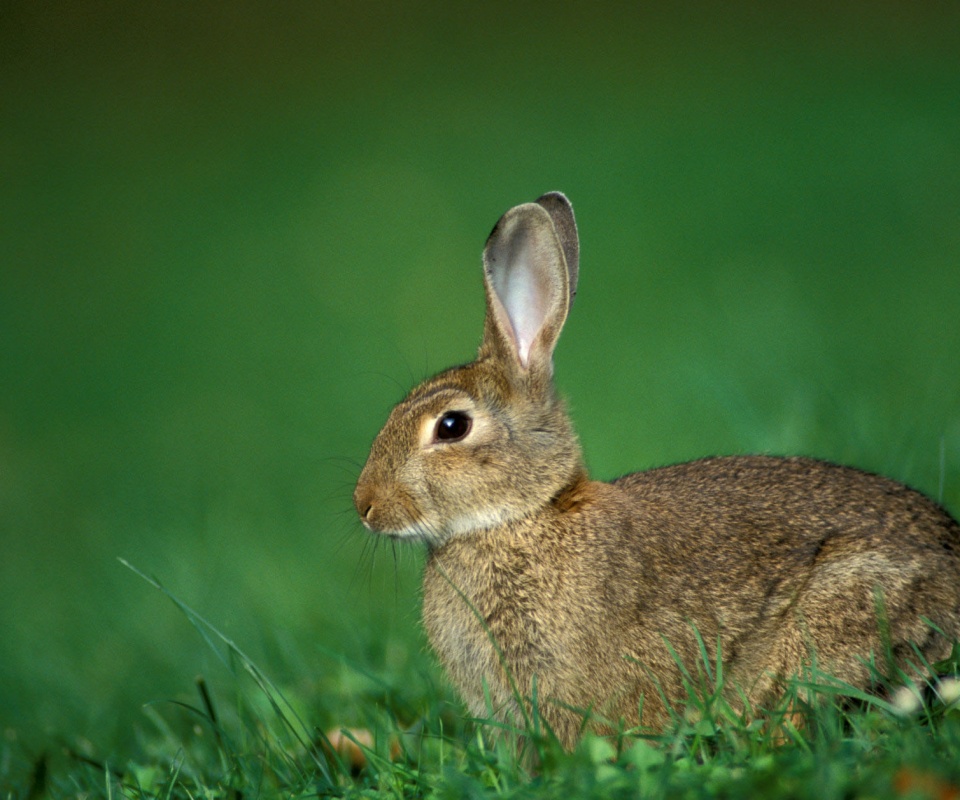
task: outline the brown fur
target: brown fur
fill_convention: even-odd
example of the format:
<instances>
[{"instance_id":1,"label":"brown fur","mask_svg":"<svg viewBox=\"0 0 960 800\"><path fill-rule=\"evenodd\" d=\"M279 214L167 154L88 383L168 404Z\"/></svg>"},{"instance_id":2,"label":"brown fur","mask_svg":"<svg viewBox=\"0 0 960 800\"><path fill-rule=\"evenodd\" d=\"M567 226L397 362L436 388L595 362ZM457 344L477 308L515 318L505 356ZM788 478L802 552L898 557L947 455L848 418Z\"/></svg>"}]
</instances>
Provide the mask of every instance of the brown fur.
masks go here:
<instances>
[{"instance_id":1,"label":"brown fur","mask_svg":"<svg viewBox=\"0 0 960 800\"><path fill-rule=\"evenodd\" d=\"M478 359L425 381L395 408L375 441L354 495L364 525L380 533L428 542L429 554L424 576L423 618L430 642L473 715L520 719L515 690L528 699L536 682L540 714L568 748L577 742L587 709L598 718L657 727L667 722L665 702L684 698L680 671L664 640L693 671L700 655L694 625L712 656L719 640L727 679L755 707L767 706L816 653L818 666L861 689L872 679L864 661L891 651L901 667L912 663L911 641L929 662L946 657L960 632L960 527L944 509L912 489L878 476L816 460L759 456L714 458L632 474L607 484L588 479L571 423L552 387L552 352L573 298L579 261L572 209L559 194L508 211L491 235L484 257L488 314ZM438 440L434 425L448 411L464 412L473 422L469 434L454 443ZM878 622L877 597L883 598L886 632ZM920 618L925 617L948 635L940 636Z\"/></svg>"}]
</instances>

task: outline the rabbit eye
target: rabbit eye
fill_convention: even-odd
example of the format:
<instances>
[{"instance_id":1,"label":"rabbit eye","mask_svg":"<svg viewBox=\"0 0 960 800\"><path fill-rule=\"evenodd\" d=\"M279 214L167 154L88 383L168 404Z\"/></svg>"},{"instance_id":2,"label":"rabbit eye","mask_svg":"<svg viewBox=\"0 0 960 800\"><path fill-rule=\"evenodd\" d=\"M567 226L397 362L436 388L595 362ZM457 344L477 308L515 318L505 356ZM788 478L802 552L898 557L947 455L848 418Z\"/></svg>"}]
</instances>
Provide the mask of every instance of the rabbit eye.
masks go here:
<instances>
[{"instance_id":1,"label":"rabbit eye","mask_svg":"<svg viewBox=\"0 0 960 800\"><path fill-rule=\"evenodd\" d=\"M464 412L452 411L444 414L438 421L434 437L436 441L453 442L461 440L469 433L472 425L472 418Z\"/></svg>"}]
</instances>

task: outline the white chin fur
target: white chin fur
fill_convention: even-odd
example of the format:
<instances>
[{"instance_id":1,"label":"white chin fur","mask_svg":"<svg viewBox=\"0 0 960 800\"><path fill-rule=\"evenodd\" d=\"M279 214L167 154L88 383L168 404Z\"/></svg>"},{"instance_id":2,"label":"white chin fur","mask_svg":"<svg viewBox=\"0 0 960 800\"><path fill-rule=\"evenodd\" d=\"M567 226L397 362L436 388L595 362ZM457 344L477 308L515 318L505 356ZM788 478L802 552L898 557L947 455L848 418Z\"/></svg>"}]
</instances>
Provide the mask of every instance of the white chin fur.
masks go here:
<instances>
[{"instance_id":1,"label":"white chin fur","mask_svg":"<svg viewBox=\"0 0 960 800\"><path fill-rule=\"evenodd\" d=\"M450 521L446 527L447 532L452 536L457 536L469 534L482 530L486 530L503 524L508 521L508 515L504 513L502 509L488 508L474 511L457 517Z\"/></svg>"},{"instance_id":2,"label":"white chin fur","mask_svg":"<svg viewBox=\"0 0 960 800\"><path fill-rule=\"evenodd\" d=\"M379 530L374 532L394 538L414 542L425 542L429 544L438 545L447 539L466 535L496 527L508 521L508 516L499 509L492 508L478 510L460 515L445 524L438 523L434 524L427 520L395 530Z\"/></svg>"}]
</instances>

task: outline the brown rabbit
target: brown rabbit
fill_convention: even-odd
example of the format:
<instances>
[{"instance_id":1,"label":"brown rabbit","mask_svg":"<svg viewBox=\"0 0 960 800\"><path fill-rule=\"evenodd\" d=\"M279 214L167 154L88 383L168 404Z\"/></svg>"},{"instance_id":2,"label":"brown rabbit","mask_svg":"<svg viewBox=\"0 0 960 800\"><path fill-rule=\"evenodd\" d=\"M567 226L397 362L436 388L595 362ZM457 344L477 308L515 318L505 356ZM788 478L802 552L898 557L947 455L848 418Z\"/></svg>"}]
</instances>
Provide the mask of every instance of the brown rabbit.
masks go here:
<instances>
[{"instance_id":1,"label":"brown rabbit","mask_svg":"<svg viewBox=\"0 0 960 800\"><path fill-rule=\"evenodd\" d=\"M597 718L660 728L667 720L666 704L686 697L676 658L694 671L701 656L694 628L714 659L718 641L731 699L745 698L751 708L768 706L815 655L817 666L861 689L871 685L870 658L885 666L888 653L905 669L946 658L960 631L960 526L942 507L904 485L876 475L812 459L757 456L713 458L628 475L607 484L587 477L575 432L552 383L552 354L575 293L580 252L572 208L563 195L552 193L506 212L489 237L483 257L487 310L482 344L475 362L447 370L417 386L392 412L373 445L353 498L366 528L401 540L424 541L429 549L423 584L423 619L432 646L474 715L518 719L517 695L529 703L535 688L540 714L567 748L578 740L587 709Z\"/></svg>"}]
</instances>

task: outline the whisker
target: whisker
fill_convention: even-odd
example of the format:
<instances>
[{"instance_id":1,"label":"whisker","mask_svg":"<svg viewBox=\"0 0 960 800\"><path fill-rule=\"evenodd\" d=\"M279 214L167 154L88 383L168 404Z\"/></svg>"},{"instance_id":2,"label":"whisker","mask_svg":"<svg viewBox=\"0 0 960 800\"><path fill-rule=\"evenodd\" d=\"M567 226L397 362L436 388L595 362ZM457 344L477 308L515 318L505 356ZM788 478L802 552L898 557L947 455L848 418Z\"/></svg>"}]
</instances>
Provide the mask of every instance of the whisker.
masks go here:
<instances>
[{"instance_id":1,"label":"whisker","mask_svg":"<svg viewBox=\"0 0 960 800\"><path fill-rule=\"evenodd\" d=\"M360 555L354 568L348 590L351 594L359 588L363 588L364 583L368 588L372 583L372 577L375 560L376 548L378 540L376 536L365 536Z\"/></svg>"},{"instance_id":2,"label":"whisker","mask_svg":"<svg viewBox=\"0 0 960 800\"><path fill-rule=\"evenodd\" d=\"M399 592L400 585L398 567L398 563L397 544L396 540L391 539L390 544L393 557L394 592L394 604L399 606L400 590Z\"/></svg>"},{"instance_id":3,"label":"whisker","mask_svg":"<svg viewBox=\"0 0 960 800\"><path fill-rule=\"evenodd\" d=\"M359 470L362 469L363 464L353 457L341 455L332 455L330 456L325 456L318 459L320 461L328 463L333 463L344 462L355 467Z\"/></svg>"}]
</instances>

